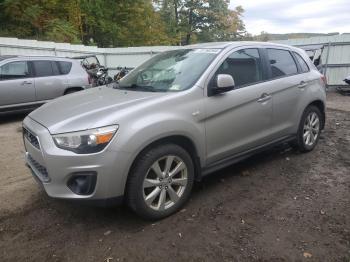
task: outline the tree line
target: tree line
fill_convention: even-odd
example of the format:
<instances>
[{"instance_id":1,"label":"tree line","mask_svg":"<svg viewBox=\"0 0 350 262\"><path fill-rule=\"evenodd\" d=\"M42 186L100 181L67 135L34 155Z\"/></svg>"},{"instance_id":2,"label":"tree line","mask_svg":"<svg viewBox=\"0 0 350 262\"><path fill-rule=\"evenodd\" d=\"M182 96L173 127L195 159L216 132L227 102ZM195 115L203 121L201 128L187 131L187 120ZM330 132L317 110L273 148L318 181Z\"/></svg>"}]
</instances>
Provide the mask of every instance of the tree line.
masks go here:
<instances>
[{"instance_id":1,"label":"tree line","mask_svg":"<svg viewBox=\"0 0 350 262\"><path fill-rule=\"evenodd\" d=\"M238 40L247 35L242 18L244 10L240 5L233 10L229 9L229 0L25 0L0 0L0 36L73 43L81 43L87 45L96 45L100 47L135 46L162 45L185 45L198 42L219 41L231 41Z\"/></svg>"}]
</instances>

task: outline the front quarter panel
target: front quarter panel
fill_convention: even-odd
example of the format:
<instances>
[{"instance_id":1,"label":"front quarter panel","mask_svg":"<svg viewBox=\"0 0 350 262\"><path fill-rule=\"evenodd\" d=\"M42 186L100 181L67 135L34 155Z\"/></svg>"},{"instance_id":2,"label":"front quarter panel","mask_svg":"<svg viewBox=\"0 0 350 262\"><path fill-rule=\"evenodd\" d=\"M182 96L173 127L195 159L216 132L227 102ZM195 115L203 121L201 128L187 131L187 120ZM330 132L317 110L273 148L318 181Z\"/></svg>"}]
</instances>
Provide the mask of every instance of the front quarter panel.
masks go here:
<instances>
[{"instance_id":1,"label":"front quarter panel","mask_svg":"<svg viewBox=\"0 0 350 262\"><path fill-rule=\"evenodd\" d=\"M165 99L163 102L143 108L142 112L139 111L122 119L118 122L119 129L113 143L109 146L109 150L125 152L131 155L130 162L125 164L130 168L133 162L140 152L149 145L157 140L172 136L183 136L191 140L195 147L202 166L204 165L205 155L205 131L203 119L204 119L203 100L203 89L194 86L192 90L185 91L175 95L170 99ZM124 177L126 183L127 174Z\"/></svg>"}]
</instances>

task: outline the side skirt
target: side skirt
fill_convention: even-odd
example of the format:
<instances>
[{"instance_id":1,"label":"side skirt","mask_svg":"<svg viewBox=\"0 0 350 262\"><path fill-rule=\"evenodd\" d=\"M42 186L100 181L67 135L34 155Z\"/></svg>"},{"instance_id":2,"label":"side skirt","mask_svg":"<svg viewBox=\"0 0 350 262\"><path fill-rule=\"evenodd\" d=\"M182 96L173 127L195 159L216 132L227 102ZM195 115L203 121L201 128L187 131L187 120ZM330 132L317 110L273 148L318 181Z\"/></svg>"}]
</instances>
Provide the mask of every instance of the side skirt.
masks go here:
<instances>
[{"instance_id":1,"label":"side skirt","mask_svg":"<svg viewBox=\"0 0 350 262\"><path fill-rule=\"evenodd\" d=\"M205 176L216 171L241 161L253 155L274 147L282 143L285 143L293 141L295 139L295 135L289 135L260 146L254 148L228 157L217 161L207 167L203 168L202 167L201 177Z\"/></svg>"}]
</instances>

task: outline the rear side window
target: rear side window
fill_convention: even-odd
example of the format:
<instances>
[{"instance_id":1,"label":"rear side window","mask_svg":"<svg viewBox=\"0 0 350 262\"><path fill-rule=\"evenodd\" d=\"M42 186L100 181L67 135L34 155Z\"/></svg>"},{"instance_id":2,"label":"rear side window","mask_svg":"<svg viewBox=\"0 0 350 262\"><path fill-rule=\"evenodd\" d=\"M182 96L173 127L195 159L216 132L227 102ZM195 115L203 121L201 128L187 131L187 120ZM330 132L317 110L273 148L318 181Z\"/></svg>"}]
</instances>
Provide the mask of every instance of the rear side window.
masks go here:
<instances>
[{"instance_id":1,"label":"rear side window","mask_svg":"<svg viewBox=\"0 0 350 262\"><path fill-rule=\"evenodd\" d=\"M35 74L37 77L41 77L50 76L54 75L51 63L51 61L33 61L34 68Z\"/></svg>"},{"instance_id":2,"label":"rear side window","mask_svg":"<svg viewBox=\"0 0 350 262\"><path fill-rule=\"evenodd\" d=\"M298 63L299 63L302 73L304 73L309 72L309 68L307 64L303 58L298 53L294 52L293 52L296 58Z\"/></svg>"},{"instance_id":3,"label":"rear side window","mask_svg":"<svg viewBox=\"0 0 350 262\"><path fill-rule=\"evenodd\" d=\"M216 73L216 74L227 74L231 75L234 79L236 87L239 87L256 83L262 81L262 72L261 61L258 49L250 48L248 49L244 49L237 51L233 52L221 65Z\"/></svg>"},{"instance_id":4,"label":"rear side window","mask_svg":"<svg viewBox=\"0 0 350 262\"><path fill-rule=\"evenodd\" d=\"M62 74L68 74L70 71L72 67L72 63L70 62L63 61L59 61L57 62L60 70L61 75Z\"/></svg>"},{"instance_id":5,"label":"rear side window","mask_svg":"<svg viewBox=\"0 0 350 262\"><path fill-rule=\"evenodd\" d=\"M267 54L268 54L271 71L271 76L272 78L276 78L294 74L298 73L297 72L297 66L290 52L286 50L276 49L267 49Z\"/></svg>"},{"instance_id":6,"label":"rear side window","mask_svg":"<svg viewBox=\"0 0 350 262\"><path fill-rule=\"evenodd\" d=\"M11 62L1 66L0 69L0 80L6 80L23 78L28 77L30 76L27 62L25 61L17 61L15 62Z\"/></svg>"}]
</instances>

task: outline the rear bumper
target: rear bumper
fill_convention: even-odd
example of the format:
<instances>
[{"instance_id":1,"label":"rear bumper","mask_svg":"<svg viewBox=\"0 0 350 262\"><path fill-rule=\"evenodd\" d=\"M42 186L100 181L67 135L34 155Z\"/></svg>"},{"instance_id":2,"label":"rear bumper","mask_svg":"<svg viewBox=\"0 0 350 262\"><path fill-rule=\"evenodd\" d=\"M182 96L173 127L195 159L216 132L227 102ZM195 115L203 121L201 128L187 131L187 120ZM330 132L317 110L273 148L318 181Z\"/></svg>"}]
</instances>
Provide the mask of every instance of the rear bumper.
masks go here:
<instances>
[{"instance_id":1,"label":"rear bumper","mask_svg":"<svg viewBox=\"0 0 350 262\"><path fill-rule=\"evenodd\" d=\"M95 154L81 155L68 151L57 148L48 129L28 117L23 121L23 127L31 133L38 141L34 143L24 136L25 154L26 163L36 180L41 184L48 195L55 198L79 200L95 200L104 202L109 199L121 199L124 194L124 189L126 182L128 171L128 164L131 161L129 153L106 150ZM89 176L91 174L96 175L95 183L92 191L87 194L78 194L69 187L68 183L72 177L79 175Z\"/></svg>"}]
</instances>

